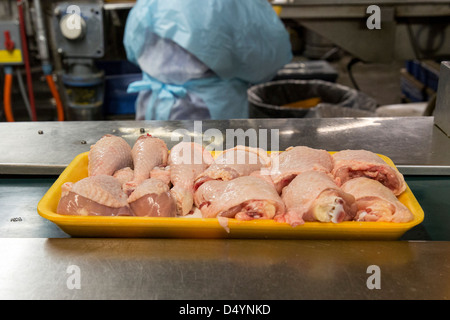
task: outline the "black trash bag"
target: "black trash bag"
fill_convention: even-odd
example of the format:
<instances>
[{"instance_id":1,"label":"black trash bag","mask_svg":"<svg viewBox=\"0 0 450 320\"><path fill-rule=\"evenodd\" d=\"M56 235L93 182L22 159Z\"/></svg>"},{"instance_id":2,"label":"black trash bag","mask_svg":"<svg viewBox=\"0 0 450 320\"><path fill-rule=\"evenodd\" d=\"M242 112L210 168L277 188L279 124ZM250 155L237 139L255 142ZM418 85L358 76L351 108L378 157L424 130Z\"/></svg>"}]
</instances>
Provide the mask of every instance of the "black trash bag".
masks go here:
<instances>
[{"instance_id":1,"label":"black trash bag","mask_svg":"<svg viewBox=\"0 0 450 320\"><path fill-rule=\"evenodd\" d=\"M269 82L253 86L248 90L249 112L250 118L294 118L311 117L370 116L375 115L375 110L377 107L377 102L365 94L354 89L338 84L320 80L283 80ZM282 107L298 101L302 101L313 98L319 98L320 102L314 107L308 109L302 108ZM346 112L342 112L342 108L350 108L343 110ZM356 112L350 112L352 108Z\"/></svg>"}]
</instances>

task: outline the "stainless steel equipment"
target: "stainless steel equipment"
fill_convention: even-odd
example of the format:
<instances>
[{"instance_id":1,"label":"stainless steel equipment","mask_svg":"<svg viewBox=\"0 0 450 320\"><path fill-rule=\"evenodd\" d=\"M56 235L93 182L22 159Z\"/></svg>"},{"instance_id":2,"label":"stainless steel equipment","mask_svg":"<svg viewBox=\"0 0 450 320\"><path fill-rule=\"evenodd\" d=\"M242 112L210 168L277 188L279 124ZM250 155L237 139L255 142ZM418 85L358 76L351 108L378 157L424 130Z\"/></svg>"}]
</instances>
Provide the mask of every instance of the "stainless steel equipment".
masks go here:
<instances>
[{"instance_id":1,"label":"stainless steel equipment","mask_svg":"<svg viewBox=\"0 0 450 320\"><path fill-rule=\"evenodd\" d=\"M434 113L435 117L435 122L438 127L450 138L450 61L443 61L441 65L439 76L439 85L438 89L436 105Z\"/></svg>"},{"instance_id":2,"label":"stainless steel equipment","mask_svg":"<svg viewBox=\"0 0 450 320\"><path fill-rule=\"evenodd\" d=\"M100 120L102 116L102 111L104 92L104 72L97 69L94 63L94 59L104 57L104 38L102 1L77 1L54 3L52 21L54 33L54 42L65 65L61 80L65 87L64 91L69 113L69 120Z\"/></svg>"},{"instance_id":3,"label":"stainless steel equipment","mask_svg":"<svg viewBox=\"0 0 450 320\"><path fill-rule=\"evenodd\" d=\"M283 0L275 2L282 7L280 18L297 20L303 27L316 33L363 61L370 62L390 62L395 59L401 60L434 58L450 54L450 25L448 21L450 14L450 8L447 0L384 0L375 2L368 0L349 0L339 1L338 6L334 0L319 0L315 1L307 0ZM380 10L380 29L368 29L367 21L371 15L368 7L375 4Z\"/></svg>"}]
</instances>

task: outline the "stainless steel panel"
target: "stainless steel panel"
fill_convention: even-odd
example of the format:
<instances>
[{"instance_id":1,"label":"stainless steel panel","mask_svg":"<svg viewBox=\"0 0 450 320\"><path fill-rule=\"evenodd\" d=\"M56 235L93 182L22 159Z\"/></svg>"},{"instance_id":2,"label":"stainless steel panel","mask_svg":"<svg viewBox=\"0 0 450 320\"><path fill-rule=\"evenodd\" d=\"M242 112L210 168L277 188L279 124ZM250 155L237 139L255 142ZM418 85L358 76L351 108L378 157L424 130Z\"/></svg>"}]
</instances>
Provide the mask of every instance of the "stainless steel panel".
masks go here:
<instances>
[{"instance_id":1,"label":"stainless steel panel","mask_svg":"<svg viewBox=\"0 0 450 320\"><path fill-rule=\"evenodd\" d=\"M131 146L142 133L149 133L164 140L170 148L182 138L176 133L183 129L191 140L196 138L206 146L210 144L217 147L226 148L227 144L235 145L237 140L226 139L227 133L242 129L241 137L250 129L256 130L267 129L268 141L261 134L258 146L267 141L267 149L271 150L272 141L270 133L278 133L278 146L281 151L292 145L302 145L329 150L358 149L366 149L389 156L401 169L405 165L409 174L431 174L439 168L439 174L450 174L450 140L434 125L432 117L410 118L357 118L309 119L257 119L210 121L195 122L191 121L110 121L88 122L36 122L0 123L0 174L60 174L75 156L85 151L106 133L114 134L123 137ZM220 134L218 140L214 141L205 135L209 129Z\"/></svg>"},{"instance_id":2,"label":"stainless steel panel","mask_svg":"<svg viewBox=\"0 0 450 320\"><path fill-rule=\"evenodd\" d=\"M450 61L443 61L441 65L439 73L439 81L435 112L434 111L436 125L450 138Z\"/></svg>"},{"instance_id":3,"label":"stainless steel panel","mask_svg":"<svg viewBox=\"0 0 450 320\"><path fill-rule=\"evenodd\" d=\"M448 35L450 28L447 22L450 12L450 8L447 1L380 1L375 4L380 7L381 29L373 30L366 27L366 22L370 15L366 11L369 5L374 5L371 1L360 0L335 2L331 0L314 1L306 0L287 0L281 11L280 18L285 19L295 19L303 26L315 32L365 62L392 62L392 60L425 59L433 59L448 55L450 39ZM421 47L425 48L432 43L438 47L433 47L433 52L424 49L416 50ZM438 33L441 37L442 43L437 44L433 39ZM411 33L418 43L410 43ZM430 36L423 36L426 32Z\"/></svg>"},{"instance_id":4,"label":"stainless steel panel","mask_svg":"<svg viewBox=\"0 0 450 320\"><path fill-rule=\"evenodd\" d=\"M388 242L324 241L228 240L100 239L0 239L0 299L210 299L276 299L342 299L450 299L450 242ZM380 289L368 289L367 282L372 273L366 270L373 265L379 267ZM69 277L77 275L79 282L74 282ZM73 288L69 285L75 283L81 286Z\"/></svg>"},{"instance_id":5,"label":"stainless steel panel","mask_svg":"<svg viewBox=\"0 0 450 320\"><path fill-rule=\"evenodd\" d=\"M38 203L54 182L56 178L44 177L30 179L17 177L8 179L0 178L0 238L63 238L69 236L56 225L48 220L43 218L38 214L37 209Z\"/></svg>"}]
</instances>

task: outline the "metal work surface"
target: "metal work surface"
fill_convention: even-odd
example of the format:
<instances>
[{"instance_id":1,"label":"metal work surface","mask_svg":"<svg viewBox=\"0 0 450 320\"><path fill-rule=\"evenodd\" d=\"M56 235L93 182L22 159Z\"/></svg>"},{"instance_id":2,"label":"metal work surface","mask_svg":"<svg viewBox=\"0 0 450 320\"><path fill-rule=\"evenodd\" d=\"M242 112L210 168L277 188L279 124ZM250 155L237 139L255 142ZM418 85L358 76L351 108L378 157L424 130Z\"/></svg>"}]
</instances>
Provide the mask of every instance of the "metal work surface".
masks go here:
<instances>
[{"instance_id":1,"label":"metal work surface","mask_svg":"<svg viewBox=\"0 0 450 320\"><path fill-rule=\"evenodd\" d=\"M51 222L39 216L36 210L37 203L55 180L57 176L3 176L0 180L0 284L0 299L231 299L450 299L450 218L448 193L450 185L448 177L407 176L407 181L425 211L425 221L406 233L402 241L307 241L283 240L113 239L93 239L71 238ZM368 278L367 267L377 265L381 272L381 289L369 289L366 284ZM81 289L70 289L67 284L72 266L79 267Z\"/></svg>"},{"instance_id":2,"label":"metal work surface","mask_svg":"<svg viewBox=\"0 0 450 320\"><path fill-rule=\"evenodd\" d=\"M336 241L294 241L270 240L264 241L236 240L90 239L0 239L0 299L226 299L278 299L282 300L297 299L450 299L450 242L358 242ZM380 287L370 289L370 275L369 266L377 266ZM76 282L71 275L78 277Z\"/></svg>"},{"instance_id":3,"label":"metal work surface","mask_svg":"<svg viewBox=\"0 0 450 320\"><path fill-rule=\"evenodd\" d=\"M9 238L66 238L71 237L54 224L38 215L37 208L38 203L57 178L56 176L12 176L8 177L0 176L0 237ZM442 241L450 241L450 199L448 195L450 191L450 177L422 176L406 176L406 181L426 214L423 222L405 233L399 240Z\"/></svg>"},{"instance_id":4,"label":"metal work surface","mask_svg":"<svg viewBox=\"0 0 450 320\"><path fill-rule=\"evenodd\" d=\"M207 121L195 124L191 121L167 122L114 121L108 122L18 123L0 125L0 255L0 299L278 299L284 300L311 299L450 299L450 213L449 185L450 150L448 138L433 125L433 118L368 118L364 119L290 119ZM51 222L39 216L36 209L37 204L65 167L78 154L85 151L103 135L109 133L124 137L131 145L140 134L149 133L165 140L170 148L179 141L181 129L186 129L187 137L205 139L204 144L209 145L206 133L220 133L213 145L223 147L227 146L227 130L269 129L278 131L278 143L281 150L293 145L305 145L332 150L351 148L364 148L387 155L403 170L421 175L407 175L405 179L426 213L423 223L410 230L398 241L307 241L283 240L107 239L72 238ZM379 267L381 284L380 290L367 287L370 266ZM69 279L73 270L79 271L79 289L71 287ZM269 139L266 145L270 151L273 141Z\"/></svg>"},{"instance_id":5,"label":"metal work surface","mask_svg":"<svg viewBox=\"0 0 450 320\"><path fill-rule=\"evenodd\" d=\"M0 174L40 174L59 175L76 155L86 151L105 134L113 134L123 137L132 145L140 134L149 133L164 140L170 148L181 140L183 132L193 141L195 139L206 146L211 145L217 148L225 148L229 145L249 143L239 138L249 137L254 133L258 138L257 145L272 150L274 146L281 150L294 145L302 145L334 151L346 149L367 149L390 157L403 173L412 174L450 174L450 139L433 124L433 117L413 117L409 118L357 118L309 119L258 119L211 121L196 122L192 121L119 121L75 122L1 123L0 128ZM216 134L217 140L212 139L208 134Z\"/></svg>"}]
</instances>

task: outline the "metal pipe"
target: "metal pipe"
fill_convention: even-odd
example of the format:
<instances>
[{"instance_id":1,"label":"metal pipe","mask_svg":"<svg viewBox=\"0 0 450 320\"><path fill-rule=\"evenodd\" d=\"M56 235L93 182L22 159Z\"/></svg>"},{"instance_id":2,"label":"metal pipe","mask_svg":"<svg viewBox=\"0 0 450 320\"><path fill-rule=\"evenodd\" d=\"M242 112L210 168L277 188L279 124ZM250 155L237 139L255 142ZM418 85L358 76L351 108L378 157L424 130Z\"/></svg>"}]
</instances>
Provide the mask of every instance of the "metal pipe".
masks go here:
<instances>
[{"instance_id":1,"label":"metal pipe","mask_svg":"<svg viewBox=\"0 0 450 320\"><path fill-rule=\"evenodd\" d=\"M20 29L22 45L26 74L28 89L29 100L32 112L32 121L37 121L37 118L35 104L33 89L31 73L28 48L27 41L25 26L25 21L24 16L23 5L22 0L17 0L18 11L19 15Z\"/></svg>"},{"instance_id":2,"label":"metal pipe","mask_svg":"<svg viewBox=\"0 0 450 320\"><path fill-rule=\"evenodd\" d=\"M37 39L37 43L40 56L42 63L42 68L52 95L55 100L57 113L58 117L58 121L64 121L64 111L60 96L52 77L52 66L50 62L50 58L49 53L46 32L44 22L43 12L40 0L34 0L35 14L35 22Z\"/></svg>"},{"instance_id":3,"label":"metal pipe","mask_svg":"<svg viewBox=\"0 0 450 320\"><path fill-rule=\"evenodd\" d=\"M30 104L26 93L26 89L23 81L21 73L19 69L16 69L16 74L18 81L20 92L24 101L26 108L30 117L31 119L32 117L32 113Z\"/></svg>"}]
</instances>

